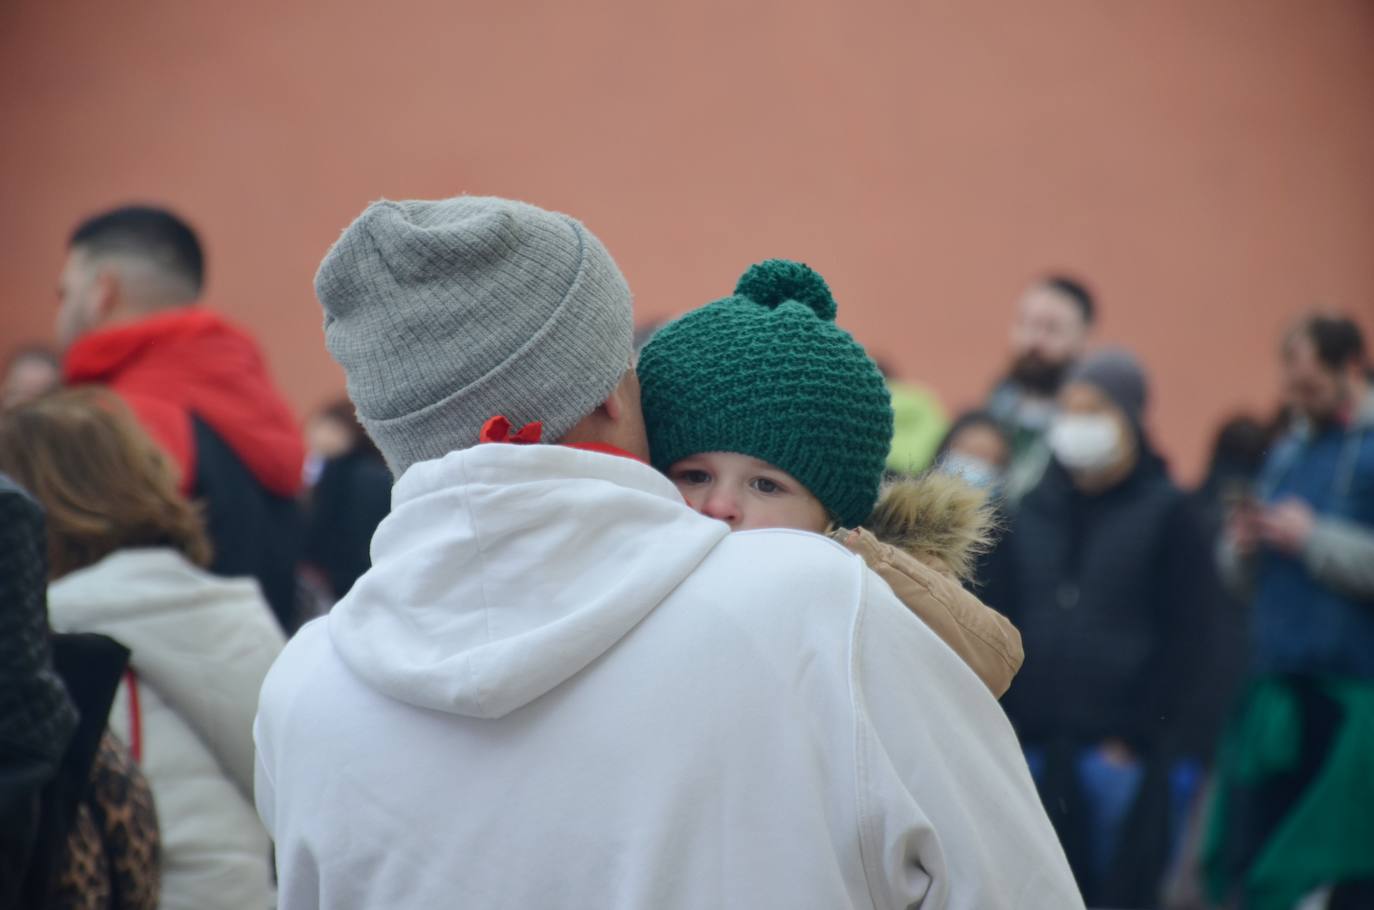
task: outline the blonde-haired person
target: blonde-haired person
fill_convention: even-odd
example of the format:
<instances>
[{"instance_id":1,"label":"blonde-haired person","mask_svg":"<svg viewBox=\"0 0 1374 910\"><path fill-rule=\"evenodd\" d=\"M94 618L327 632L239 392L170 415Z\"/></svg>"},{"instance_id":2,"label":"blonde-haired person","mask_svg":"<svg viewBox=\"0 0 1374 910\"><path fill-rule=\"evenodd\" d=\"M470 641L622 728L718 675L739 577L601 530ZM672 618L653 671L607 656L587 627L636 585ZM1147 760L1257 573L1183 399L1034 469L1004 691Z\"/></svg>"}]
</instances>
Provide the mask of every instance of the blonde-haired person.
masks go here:
<instances>
[{"instance_id":1,"label":"blonde-haired person","mask_svg":"<svg viewBox=\"0 0 1374 910\"><path fill-rule=\"evenodd\" d=\"M977 556L987 548L993 516L986 495L949 474L935 473L881 488L894 428L890 396L879 369L860 344L835 324L836 304L824 279L804 264L772 259L751 267L740 280L734 294L697 309L659 330L641 353L638 368L653 464L673 480L691 507L740 531L779 528L831 534L859 555L999 698L1008 688L1022 661L1020 637L1014 626L963 588Z\"/></svg>"},{"instance_id":2,"label":"blonde-haired person","mask_svg":"<svg viewBox=\"0 0 1374 910\"><path fill-rule=\"evenodd\" d=\"M111 708L110 727L130 748L152 787L163 843L162 909L265 908L273 904L268 839L252 805L252 723L262 679L283 645L282 635L254 580L216 578L201 569L211 554L198 510L178 493L175 469L116 397L89 389L60 392L0 414L0 469L30 491L46 510L50 568L49 605L52 627L61 632L97 632L114 638L131 649L130 670Z\"/></svg>"}]
</instances>

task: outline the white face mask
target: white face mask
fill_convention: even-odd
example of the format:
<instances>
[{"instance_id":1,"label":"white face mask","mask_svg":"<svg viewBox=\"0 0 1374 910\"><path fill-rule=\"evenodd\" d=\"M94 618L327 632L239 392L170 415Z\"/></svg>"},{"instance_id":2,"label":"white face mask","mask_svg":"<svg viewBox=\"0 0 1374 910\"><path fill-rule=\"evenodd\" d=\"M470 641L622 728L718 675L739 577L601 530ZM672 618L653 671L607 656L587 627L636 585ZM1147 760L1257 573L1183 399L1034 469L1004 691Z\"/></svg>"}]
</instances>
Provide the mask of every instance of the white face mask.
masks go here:
<instances>
[{"instance_id":1,"label":"white face mask","mask_svg":"<svg viewBox=\"0 0 1374 910\"><path fill-rule=\"evenodd\" d=\"M1049 444L1055 456L1063 466L1071 471L1090 473L1104 470L1113 464L1120 453L1122 438L1118 423L1111 416L1073 415L1059 415L1050 427Z\"/></svg>"},{"instance_id":2,"label":"white face mask","mask_svg":"<svg viewBox=\"0 0 1374 910\"><path fill-rule=\"evenodd\" d=\"M971 486L991 493L999 489L1002 482L1002 473L993 465L983 459L955 452L946 455L940 464L940 471L959 478Z\"/></svg>"}]
</instances>

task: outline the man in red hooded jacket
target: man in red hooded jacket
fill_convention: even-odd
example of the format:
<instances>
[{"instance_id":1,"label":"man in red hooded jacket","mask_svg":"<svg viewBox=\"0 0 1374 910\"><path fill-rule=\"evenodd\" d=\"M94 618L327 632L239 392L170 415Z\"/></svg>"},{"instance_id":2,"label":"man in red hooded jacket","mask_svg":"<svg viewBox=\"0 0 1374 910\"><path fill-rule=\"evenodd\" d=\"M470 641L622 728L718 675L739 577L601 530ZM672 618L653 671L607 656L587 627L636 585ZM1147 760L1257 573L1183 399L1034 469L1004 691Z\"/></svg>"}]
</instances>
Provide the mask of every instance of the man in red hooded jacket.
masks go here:
<instances>
[{"instance_id":1,"label":"man in red hooded jacket","mask_svg":"<svg viewBox=\"0 0 1374 910\"><path fill-rule=\"evenodd\" d=\"M60 280L57 334L64 352L64 377L69 384L93 383L108 386L128 403L146 430L169 453L180 470L183 491L206 504L208 529L216 550L212 570L222 575L254 575L288 631L294 626L294 561L299 545L294 497L301 483L304 446L296 419L273 383L257 343L241 329L199 304L204 280L204 257L195 232L172 212L150 207L124 207L89 218L74 231Z\"/></svg>"}]
</instances>

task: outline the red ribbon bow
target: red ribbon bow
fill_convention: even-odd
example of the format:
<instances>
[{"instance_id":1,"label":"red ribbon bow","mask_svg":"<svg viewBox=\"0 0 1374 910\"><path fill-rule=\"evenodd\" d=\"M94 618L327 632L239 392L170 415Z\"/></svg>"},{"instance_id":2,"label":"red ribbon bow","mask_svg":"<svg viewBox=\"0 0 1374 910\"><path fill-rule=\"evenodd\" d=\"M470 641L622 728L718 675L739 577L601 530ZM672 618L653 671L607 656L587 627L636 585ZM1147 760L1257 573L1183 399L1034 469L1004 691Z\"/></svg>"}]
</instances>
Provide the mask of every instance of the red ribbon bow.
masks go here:
<instances>
[{"instance_id":1,"label":"red ribbon bow","mask_svg":"<svg viewBox=\"0 0 1374 910\"><path fill-rule=\"evenodd\" d=\"M512 425L506 417L497 415L491 418L483 425L479 437L479 443L503 443L521 445L539 444L542 440L542 423L538 421L529 423L512 434Z\"/></svg>"}]
</instances>

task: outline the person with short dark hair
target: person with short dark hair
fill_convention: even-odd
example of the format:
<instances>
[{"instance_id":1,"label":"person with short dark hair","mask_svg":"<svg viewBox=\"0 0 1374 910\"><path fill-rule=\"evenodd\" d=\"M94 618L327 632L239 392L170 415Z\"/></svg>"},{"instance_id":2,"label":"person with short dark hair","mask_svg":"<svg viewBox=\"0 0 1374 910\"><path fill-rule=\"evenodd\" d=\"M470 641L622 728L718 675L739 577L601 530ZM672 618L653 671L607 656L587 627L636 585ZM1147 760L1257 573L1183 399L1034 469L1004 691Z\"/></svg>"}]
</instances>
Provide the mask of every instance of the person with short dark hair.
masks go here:
<instances>
[{"instance_id":1,"label":"person with short dark hair","mask_svg":"<svg viewBox=\"0 0 1374 910\"><path fill-rule=\"evenodd\" d=\"M69 243L71 250L80 249L88 258L104 260L126 257L133 268L141 273L140 279L171 303L190 303L199 298L203 288L205 273L204 255L196 232L184 221L170 211L148 206L125 206L89 218L74 228ZM87 309L75 307L65 312L72 319L92 318L98 315ZM80 322L64 325L64 333L85 334ZM64 341L73 341L73 334L61 334Z\"/></svg>"},{"instance_id":2,"label":"person with short dark hair","mask_svg":"<svg viewBox=\"0 0 1374 910\"><path fill-rule=\"evenodd\" d=\"M1286 396L1295 416L1294 426L1269 454L1255 490L1233 508L1220 554L1222 570L1233 591L1250 602L1254 677L1244 694L1227 740L1223 740L1211 834L1204 857L1213 899L1219 902L1239 897L1249 906L1262 895L1276 906L1293 906L1310 893L1333 888L1330 906L1367 906L1374 895L1374 839L1364 822L1374 810L1374 785L1367 770L1374 765L1374 403L1363 336L1355 321L1339 315L1317 314L1304 317L1284 338L1281 351ZM1297 732L1290 738L1265 735L1277 723Z\"/></svg>"},{"instance_id":3,"label":"person with short dark hair","mask_svg":"<svg viewBox=\"0 0 1374 910\"><path fill-rule=\"evenodd\" d=\"M1012 332L1013 358L1007 374L988 399L987 408L1012 437L1013 461L1007 476L1006 495L1009 502L1016 503L1038 483L1052 459L1044 436L1054 413L1055 399L1070 368L1083 355L1097 318L1097 304L1093 294L1084 282L1060 273L1042 277L1024 292L1018 304L1018 316Z\"/></svg>"},{"instance_id":4,"label":"person with short dark hair","mask_svg":"<svg viewBox=\"0 0 1374 910\"><path fill-rule=\"evenodd\" d=\"M304 446L295 418L271 378L259 346L246 332L200 303L205 281L205 258L195 231L177 215L158 207L128 206L94 216L74 229L60 280L57 334L64 353L63 369L67 383L108 385L130 405L140 422L177 464L182 491L206 503L208 527L215 551L211 570L226 576L249 575L257 578L285 629L294 629L295 562L299 546L295 496L301 484Z\"/></svg>"},{"instance_id":5,"label":"person with short dark hair","mask_svg":"<svg viewBox=\"0 0 1374 910\"><path fill-rule=\"evenodd\" d=\"M1086 285L1077 279L1064 275L1050 275L1042 280L1041 287L1058 294L1072 302L1079 311L1084 324L1090 327L1096 322L1096 301Z\"/></svg>"},{"instance_id":6,"label":"person with short dark hair","mask_svg":"<svg viewBox=\"0 0 1374 910\"><path fill-rule=\"evenodd\" d=\"M1242 502L1232 515L1222 564L1234 588L1254 595L1256 659L1261 672L1332 672L1374 679L1374 614L1363 601L1374 598L1374 395L1366 378L1364 341L1356 323L1343 317L1315 315L1303 319L1285 338L1282 349L1287 397L1297 416L1296 425L1269 455L1254 501Z\"/></svg>"}]
</instances>

